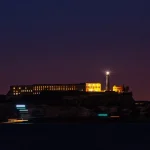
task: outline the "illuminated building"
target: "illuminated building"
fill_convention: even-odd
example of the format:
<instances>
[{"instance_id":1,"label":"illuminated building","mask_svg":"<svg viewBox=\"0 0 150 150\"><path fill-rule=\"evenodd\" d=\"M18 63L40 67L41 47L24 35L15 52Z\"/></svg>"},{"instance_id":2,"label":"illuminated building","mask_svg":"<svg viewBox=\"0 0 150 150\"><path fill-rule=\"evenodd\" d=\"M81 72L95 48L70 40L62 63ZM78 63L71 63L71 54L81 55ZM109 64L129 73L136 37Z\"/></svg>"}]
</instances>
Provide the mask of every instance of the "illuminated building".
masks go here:
<instances>
[{"instance_id":1,"label":"illuminated building","mask_svg":"<svg viewBox=\"0 0 150 150\"><path fill-rule=\"evenodd\" d=\"M20 94L33 95L40 94L40 92L45 91L77 91L94 92L101 92L101 84L99 83L81 83L77 84L41 84L25 85L18 85L10 86L10 89L7 95L22 95Z\"/></svg>"},{"instance_id":2,"label":"illuminated building","mask_svg":"<svg viewBox=\"0 0 150 150\"><path fill-rule=\"evenodd\" d=\"M116 92L121 93L119 92L123 92L123 87L122 86L118 86L114 85L113 87L113 91Z\"/></svg>"},{"instance_id":3,"label":"illuminated building","mask_svg":"<svg viewBox=\"0 0 150 150\"><path fill-rule=\"evenodd\" d=\"M86 83L86 92L101 92L101 84L99 83Z\"/></svg>"}]
</instances>

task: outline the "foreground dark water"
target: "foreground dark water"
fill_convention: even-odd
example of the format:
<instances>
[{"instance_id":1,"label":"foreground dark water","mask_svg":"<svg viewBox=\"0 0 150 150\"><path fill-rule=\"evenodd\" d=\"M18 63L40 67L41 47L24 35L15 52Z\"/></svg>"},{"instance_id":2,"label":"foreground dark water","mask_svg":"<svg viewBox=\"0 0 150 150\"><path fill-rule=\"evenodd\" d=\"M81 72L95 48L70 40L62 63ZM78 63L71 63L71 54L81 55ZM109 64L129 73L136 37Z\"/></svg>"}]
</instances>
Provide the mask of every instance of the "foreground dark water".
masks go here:
<instances>
[{"instance_id":1,"label":"foreground dark water","mask_svg":"<svg viewBox=\"0 0 150 150\"><path fill-rule=\"evenodd\" d=\"M104 150L106 149L128 150L132 149L134 150L149 149L150 145L150 123L123 123L101 124L58 124L53 124L5 124L0 125L0 148L6 150L10 150L10 148L16 150L24 150L28 149L29 150L33 149L37 150L54 149L54 150L59 149L71 149L69 150L76 149L74 150L83 149L100 149Z\"/></svg>"}]
</instances>

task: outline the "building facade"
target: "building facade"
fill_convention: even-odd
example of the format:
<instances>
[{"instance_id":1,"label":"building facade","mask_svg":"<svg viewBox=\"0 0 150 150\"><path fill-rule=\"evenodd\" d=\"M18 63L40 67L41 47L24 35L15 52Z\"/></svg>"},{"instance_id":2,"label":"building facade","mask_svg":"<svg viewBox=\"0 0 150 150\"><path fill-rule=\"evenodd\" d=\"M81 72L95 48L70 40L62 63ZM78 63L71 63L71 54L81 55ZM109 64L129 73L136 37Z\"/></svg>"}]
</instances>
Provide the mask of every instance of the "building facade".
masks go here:
<instances>
[{"instance_id":1,"label":"building facade","mask_svg":"<svg viewBox=\"0 0 150 150\"><path fill-rule=\"evenodd\" d=\"M116 92L121 93L119 92L123 92L123 87L122 86L118 86L114 85L113 87L113 91Z\"/></svg>"},{"instance_id":2,"label":"building facade","mask_svg":"<svg viewBox=\"0 0 150 150\"><path fill-rule=\"evenodd\" d=\"M94 92L101 92L101 84L99 83L80 83L78 84L41 84L25 85L16 85L10 86L10 87L9 91L7 95L14 95L14 96L23 94L28 95L33 95L40 94L40 92L45 91L77 91Z\"/></svg>"}]
</instances>

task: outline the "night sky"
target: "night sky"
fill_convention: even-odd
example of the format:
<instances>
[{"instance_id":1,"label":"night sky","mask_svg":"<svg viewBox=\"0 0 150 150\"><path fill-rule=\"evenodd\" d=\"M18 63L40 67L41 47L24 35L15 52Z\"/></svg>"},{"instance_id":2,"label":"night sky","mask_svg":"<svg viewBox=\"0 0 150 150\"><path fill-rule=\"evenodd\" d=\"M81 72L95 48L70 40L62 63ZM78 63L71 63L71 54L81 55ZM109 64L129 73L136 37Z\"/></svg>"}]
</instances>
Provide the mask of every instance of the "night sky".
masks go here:
<instances>
[{"instance_id":1,"label":"night sky","mask_svg":"<svg viewBox=\"0 0 150 150\"><path fill-rule=\"evenodd\" d=\"M129 85L136 100L150 100L150 70L149 66L150 62L150 13L148 1L140 0L117 0L119 1L111 0L90 0L86 1L78 0L23 0L1 0L0 3L0 82L0 93L7 93L10 85L15 84L56 83L66 83L91 82L97 81L102 83L103 88L105 88L105 77L104 73L107 69L111 71L111 84L122 85L122 84Z\"/></svg>"}]
</instances>

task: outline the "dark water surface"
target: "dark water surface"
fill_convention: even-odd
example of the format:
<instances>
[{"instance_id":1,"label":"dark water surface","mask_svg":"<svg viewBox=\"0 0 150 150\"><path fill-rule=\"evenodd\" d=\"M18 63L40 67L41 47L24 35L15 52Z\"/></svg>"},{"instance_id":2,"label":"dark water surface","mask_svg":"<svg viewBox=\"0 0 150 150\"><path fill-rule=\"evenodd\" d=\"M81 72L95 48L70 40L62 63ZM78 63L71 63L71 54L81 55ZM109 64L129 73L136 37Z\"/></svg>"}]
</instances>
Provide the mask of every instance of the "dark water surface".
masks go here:
<instances>
[{"instance_id":1,"label":"dark water surface","mask_svg":"<svg viewBox=\"0 0 150 150\"><path fill-rule=\"evenodd\" d=\"M0 144L0 148L4 150L12 149L17 150L34 150L57 149L71 149L69 150L76 149L74 150L83 149L103 149L101 150L109 149L114 150L112 149L119 150L127 150L134 149L132 150L150 149L150 123L124 123L102 124L69 124L64 124L5 124L0 125L0 136L1 140Z\"/></svg>"}]
</instances>

